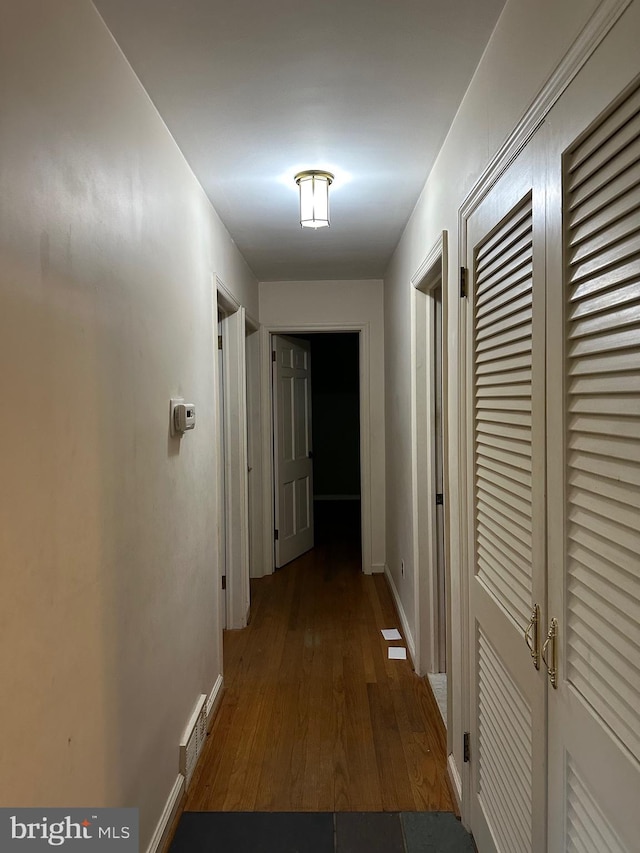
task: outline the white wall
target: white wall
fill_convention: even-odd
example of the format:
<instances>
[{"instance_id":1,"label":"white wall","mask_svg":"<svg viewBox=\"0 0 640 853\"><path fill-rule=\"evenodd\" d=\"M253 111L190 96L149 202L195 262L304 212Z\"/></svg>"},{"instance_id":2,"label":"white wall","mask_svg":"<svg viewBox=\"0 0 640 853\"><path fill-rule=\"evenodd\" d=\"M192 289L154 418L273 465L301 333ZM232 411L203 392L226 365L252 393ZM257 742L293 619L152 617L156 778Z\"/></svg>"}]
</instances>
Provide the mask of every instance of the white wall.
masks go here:
<instances>
[{"instance_id":1,"label":"white wall","mask_svg":"<svg viewBox=\"0 0 640 853\"><path fill-rule=\"evenodd\" d=\"M217 615L213 370L212 271L216 272L257 317L258 287L164 125L89 0L5 0L0 15L0 393L2 399L0 527L0 665L2 740L0 747L0 806L140 805L142 850L147 844L178 772L178 740L198 694L210 691L221 669L221 635ZM168 435L169 397L181 394L197 404L197 429L179 442Z\"/></svg>"},{"instance_id":2,"label":"white wall","mask_svg":"<svg viewBox=\"0 0 640 853\"><path fill-rule=\"evenodd\" d=\"M448 304L449 420L451 536L450 547L454 612L452 620L452 654L449 667L453 680L454 723L452 737L457 767L462 767L462 701L459 597L460 563L458 504L467 497L459 493L456 480L459 462L456 451L458 439L457 422L458 391L457 382L458 273L461 262L458 256L458 210L471 189L574 40L598 4L596 0L509 0L470 86L387 271L384 287L387 487L387 561L412 631L414 631L414 583L412 559L413 538L411 504L411 407L410 330L411 278L443 230L448 230L449 259ZM400 575L400 560L405 559L405 578Z\"/></svg>"},{"instance_id":3,"label":"white wall","mask_svg":"<svg viewBox=\"0 0 640 853\"><path fill-rule=\"evenodd\" d=\"M383 284L378 280L349 280L344 281L261 282L259 286L260 302L260 323L266 327L277 326L303 331L306 327L313 330L324 325L368 325L370 345L369 361L370 389L371 523L372 534L371 567L374 571L383 571L385 562L385 484L384 359Z\"/></svg>"}]
</instances>

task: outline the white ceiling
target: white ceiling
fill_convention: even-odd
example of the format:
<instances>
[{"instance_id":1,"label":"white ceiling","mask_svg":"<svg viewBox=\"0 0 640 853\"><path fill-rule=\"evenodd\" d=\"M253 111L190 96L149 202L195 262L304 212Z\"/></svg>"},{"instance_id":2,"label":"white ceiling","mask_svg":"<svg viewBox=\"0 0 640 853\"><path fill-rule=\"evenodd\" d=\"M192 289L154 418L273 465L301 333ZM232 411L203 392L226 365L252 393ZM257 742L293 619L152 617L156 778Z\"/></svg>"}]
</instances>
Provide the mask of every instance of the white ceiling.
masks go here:
<instances>
[{"instance_id":1,"label":"white ceiling","mask_svg":"<svg viewBox=\"0 0 640 853\"><path fill-rule=\"evenodd\" d=\"M505 0L159 0L94 0L96 6L141 80L230 233L259 280L353 279L382 277L495 24ZM331 228L315 230L299 228L295 172L310 168L332 171L337 176L331 191Z\"/></svg>"}]
</instances>

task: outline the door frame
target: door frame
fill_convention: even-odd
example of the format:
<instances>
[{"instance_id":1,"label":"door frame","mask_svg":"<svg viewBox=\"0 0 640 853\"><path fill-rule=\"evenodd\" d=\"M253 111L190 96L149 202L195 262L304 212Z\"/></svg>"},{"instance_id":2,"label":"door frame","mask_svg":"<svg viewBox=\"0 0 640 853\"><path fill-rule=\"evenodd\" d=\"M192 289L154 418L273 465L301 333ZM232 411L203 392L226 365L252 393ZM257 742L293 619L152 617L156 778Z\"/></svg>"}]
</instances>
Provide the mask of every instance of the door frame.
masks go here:
<instances>
[{"instance_id":1,"label":"door frame","mask_svg":"<svg viewBox=\"0 0 640 853\"><path fill-rule=\"evenodd\" d=\"M435 321L433 290L440 283L442 290L442 442L444 509L444 564L449 566L448 524L449 514L447 506L449 501L447 454L448 443L447 370L447 312L448 234L444 230L411 278L411 384L412 484L414 575L414 588L416 645L415 668L419 675L438 671L438 605L436 541L437 525L434 487L436 443L430 426L433 422L435 401L434 352L429 332ZM447 632L446 645L447 659L450 660L450 577L447 571Z\"/></svg>"},{"instance_id":2,"label":"door frame","mask_svg":"<svg viewBox=\"0 0 640 853\"><path fill-rule=\"evenodd\" d=\"M225 505L222 509L225 527L226 599L226 629L240 629L248 624L250 601L249 578L249 509L248 486L246 349L246 332L247 320L245 310L217 275L214 275L214 309L222 314L223 360L223 389L218 388L218 346L214 346L216 363L216 409L219 419L221 390L225 395L220 426L224 430L225 444L224 459L219 460L218 470L225 473ZM218 481L218 494L220 494L220 481Z\"/></svg>"},{"instance_id":3,"label":"door frame","mask_svg":"<svg viewBox=\"0 0 640 853\"><path fill-rule=\"evenodd\" d=\"M320 324L271 324L261 326L261 367L262 456L264 468L263 481L263 550L264 574L272 574L275 569L274 534L274 508L275 482L273 452L274 445L273 424L273 400L271 374L272 335L289 334L355 332L359 334L360 458L362 571L366 574L372 574L372 504L371 481L369 359L370 339L369 323L357 324L324 323Z\"/></svg>"}]
</instances>

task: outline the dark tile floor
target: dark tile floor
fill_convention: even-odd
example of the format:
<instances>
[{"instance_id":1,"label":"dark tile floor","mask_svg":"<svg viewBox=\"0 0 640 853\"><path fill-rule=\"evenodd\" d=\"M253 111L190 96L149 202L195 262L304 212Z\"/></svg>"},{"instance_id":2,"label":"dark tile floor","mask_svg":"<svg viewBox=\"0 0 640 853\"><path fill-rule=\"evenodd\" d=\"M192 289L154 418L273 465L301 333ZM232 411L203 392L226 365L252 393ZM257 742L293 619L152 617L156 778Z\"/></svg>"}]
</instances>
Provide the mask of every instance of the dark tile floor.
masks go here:
<instances>
[{"instance_id":1,"label":"dark tile floor","mask_svg":"<svg viewBox=\"0 0 640 853\"><path fill-rule=\"evenodd\" d=\"M368 813L341 813L183 812L169 853L273 853L474 853L474 846L470 836L453 814L444 812Z\"/></svg>"}]
</instances>

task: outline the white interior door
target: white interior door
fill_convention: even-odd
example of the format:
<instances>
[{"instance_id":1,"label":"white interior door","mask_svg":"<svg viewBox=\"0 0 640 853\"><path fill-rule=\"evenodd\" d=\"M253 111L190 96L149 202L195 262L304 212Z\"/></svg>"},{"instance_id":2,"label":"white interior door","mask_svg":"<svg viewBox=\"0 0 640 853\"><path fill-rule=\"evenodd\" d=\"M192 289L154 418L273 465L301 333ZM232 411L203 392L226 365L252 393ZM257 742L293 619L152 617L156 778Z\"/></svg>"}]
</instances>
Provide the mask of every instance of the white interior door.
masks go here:
<instances>
[{"instance_id":1,"label":"white interior door","mask_svg":"<svg viewBox=\"0 0 640 853\"><path fill-rule=\"evenodd\" d=\"M637 84L578 137L569 117L584 114L584 95L567 93L553 140L554 183L563 182L563 193L554 194L557 204L550 208L550 249L549 330L549 617L557 618L555 689L549 690L549 849L553 851L585 851L619 853L640 850L640 407L640 88ZM553 663L553 642L548 646L548 662Z\"/></svg>"},{"instance_id":2,"label":"white interior door","mask_svg":"<svg viewBox=\"0 0 640 853\"><path fill-rule=\"evenodd\" d=\"M311 383L310 344L305 340L273 335L273 388L275 496L275 566L279 568L313 547L314 541L313 514L313 474L311 420Z\"/></svg>"},{"instance_id":3,"label":"white interior door","mask_svg":"<svg viewBox=\"0 0 640 853\"><path fill-rule=\"evenodd\" d=\"M545 277L544 198L539 140L534 139L484 199L467 222L467 266L471 277L468 301L468 372L469 454L468 467L471 569L469 585L470 694L471 827L481 853L545 853L545 805L546 787L545 676L536 667L523 638L535 604L545 602L545 476L544 413L545 409L544 298Z\"/></svg>"}]
</instances>

